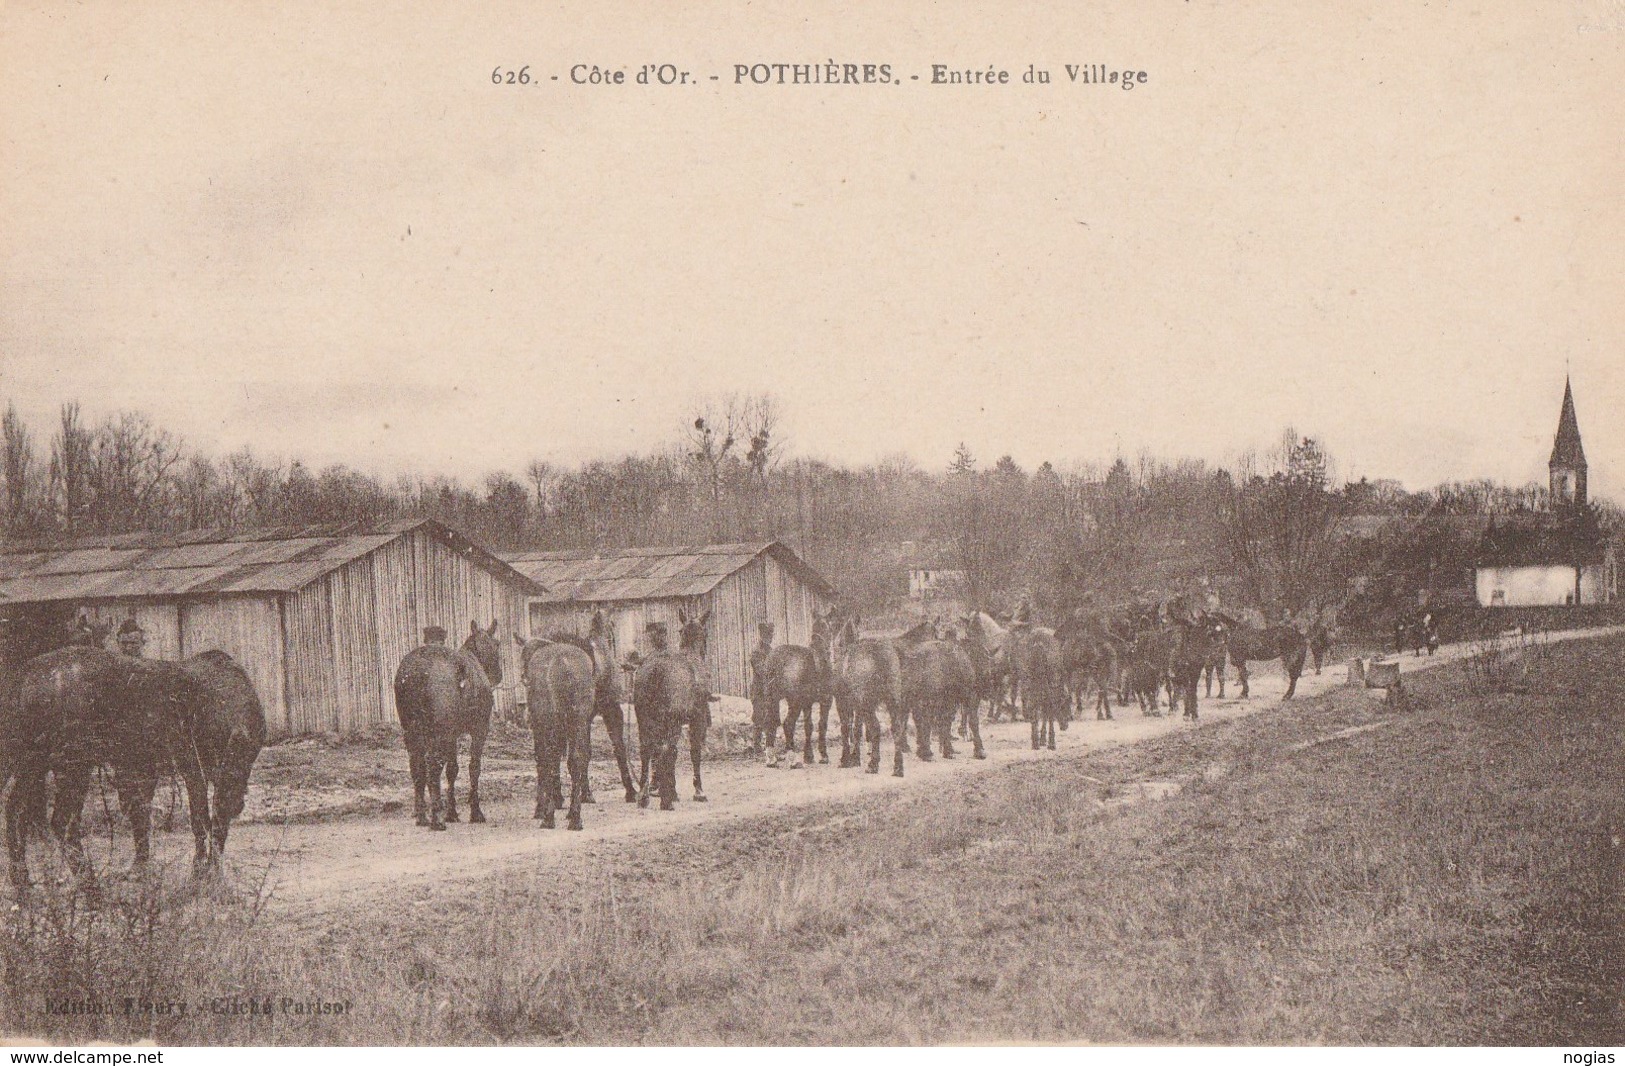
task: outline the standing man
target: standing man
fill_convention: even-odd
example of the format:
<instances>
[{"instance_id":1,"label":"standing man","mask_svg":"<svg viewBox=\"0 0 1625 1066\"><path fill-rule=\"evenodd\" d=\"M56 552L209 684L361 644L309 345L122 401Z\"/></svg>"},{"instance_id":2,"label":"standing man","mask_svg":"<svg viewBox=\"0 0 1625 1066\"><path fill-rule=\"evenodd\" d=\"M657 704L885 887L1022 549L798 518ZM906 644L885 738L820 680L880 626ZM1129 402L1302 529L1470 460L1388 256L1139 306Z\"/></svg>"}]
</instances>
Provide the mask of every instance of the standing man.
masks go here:
<instances>
[{"instance_id":1,"label":"standing man","mask_svg":"<svg viewBox=\"0 0 1625 1066\"><path fill-rule=\"evenodd\" d=\"M137 658L142 657L146 640L144 631L139 625L134 618L130 618L121 624L117 636L117 643L122 654Z\"/></svg>"},{"instance_id":2,"label":"standing man","mask_svg":"<svg viewBox=\"0 0 1625 1066\"><path fill-rule=\"evenodd\" d=\"M753 710L752 733L752 754L760 754L765 746L768 766L778 766L778 755L775 740L779 724L777 700L770 702L767 690L767 663L773 649L775 627L773 623L758 623L758 642L750 651L750 691Z\"/></svg>"}]
</instances>

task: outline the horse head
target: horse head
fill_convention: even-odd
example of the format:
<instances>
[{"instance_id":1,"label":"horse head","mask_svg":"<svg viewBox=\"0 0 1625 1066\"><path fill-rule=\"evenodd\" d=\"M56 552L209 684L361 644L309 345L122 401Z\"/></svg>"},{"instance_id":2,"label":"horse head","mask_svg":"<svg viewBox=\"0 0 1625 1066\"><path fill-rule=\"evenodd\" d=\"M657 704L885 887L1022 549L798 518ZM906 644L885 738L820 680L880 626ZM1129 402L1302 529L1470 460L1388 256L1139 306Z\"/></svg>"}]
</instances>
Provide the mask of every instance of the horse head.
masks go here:
<instances>
[{"instance_id":1,"label":"horse head","mask_svg":"<svg viewBox=\"0 0 1625 1066\"><path fill-rule=\"evenodd\" d=\"M679 607L678 616L680 624L679 647L681 651L697 654L702 656L706 654L707 646L707 624L711 614L710 609L695 617L691 617Z\"/></svg>"},{"instance_id":2,"label":"horse head","mask_svg":"<svg viewBox=\"0 0 1625 1066\"><path fill-rule=\"evenodd\" d=\"M494 619L488 628L482 628L477 621L471 621L469 634L460 649L469 653L478 661L485 672L490 683L494 686L502 681L503 673L501 662L500 648L495 636L498 624Z\"/></svg>"},{"instance_id":3,"label":"horse head","mask_svg":"<svg viewBox=\"0 0 1625 1066\"><path fill-rule=\"evenodd\" d=\"M860 618L856 612L846 612L841 616L833 634L832 644L837 654L861 639L860 630Z\"/></svg>"}]
</instances>

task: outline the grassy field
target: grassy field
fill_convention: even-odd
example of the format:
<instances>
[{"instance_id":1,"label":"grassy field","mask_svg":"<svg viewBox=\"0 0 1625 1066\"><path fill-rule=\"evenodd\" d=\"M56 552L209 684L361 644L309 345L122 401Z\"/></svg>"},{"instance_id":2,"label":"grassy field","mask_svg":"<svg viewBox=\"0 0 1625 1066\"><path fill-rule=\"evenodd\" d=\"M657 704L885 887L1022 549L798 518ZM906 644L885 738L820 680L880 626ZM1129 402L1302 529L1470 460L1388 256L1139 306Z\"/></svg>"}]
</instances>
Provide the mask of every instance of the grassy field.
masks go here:
<instances>
[{"instance_id":1,"label":"grassy field","mask_svg":"<svg viewBox=\"0 0 1625 1066\"><path fill-rule=\"evenodd\" d=\"M288 924L256 911L252 885L198 899L124 886L98 911L61 892L8 915L1 1024L7 1032L80 1037L150 1035L165 1043L923 1043L995 1040L1167 1043L1617 1044L1624 1040L1625 908L1620 895L1625 769L1625 640L1557 645L1516 694L1474 692L1457 666L1419 675L1414 708L1401 713L1353 690L1121 749L967 776L934 793L875 799L688 832L633 851L607 844L591 860L402 899L385 913L323 915ZM187 1015L45 1014L45 999L114 1002L129 994L191 1003ZM210 1016L215 1001L351 1001L343 1015Z\"/></svg>"}]
</instances>

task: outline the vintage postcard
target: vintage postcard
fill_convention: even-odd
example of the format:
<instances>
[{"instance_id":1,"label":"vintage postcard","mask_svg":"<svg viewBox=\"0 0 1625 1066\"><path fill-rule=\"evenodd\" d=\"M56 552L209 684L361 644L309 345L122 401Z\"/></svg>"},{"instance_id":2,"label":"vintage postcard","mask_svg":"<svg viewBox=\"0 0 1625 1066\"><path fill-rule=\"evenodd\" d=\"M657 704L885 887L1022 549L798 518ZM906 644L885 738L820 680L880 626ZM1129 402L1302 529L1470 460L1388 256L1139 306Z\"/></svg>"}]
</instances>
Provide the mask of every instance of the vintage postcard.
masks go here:
<instances>
[{"instance_id":1,"label":"vintage postcard","mask_svg":"<svg viewBox=\"0 0 1625 1066\"><path fill-rule=\"evenodd\" d=\"M1597 1066L1621 1043L1625 483L1624 5L1619 0L1035 2L198 3L23 0L0 7L0 760L8 875L0 885L0 1037L45 1046L749 1046L1080 1044L1122 1048L1537 1046Z\"/></svg>"}]
</instances>

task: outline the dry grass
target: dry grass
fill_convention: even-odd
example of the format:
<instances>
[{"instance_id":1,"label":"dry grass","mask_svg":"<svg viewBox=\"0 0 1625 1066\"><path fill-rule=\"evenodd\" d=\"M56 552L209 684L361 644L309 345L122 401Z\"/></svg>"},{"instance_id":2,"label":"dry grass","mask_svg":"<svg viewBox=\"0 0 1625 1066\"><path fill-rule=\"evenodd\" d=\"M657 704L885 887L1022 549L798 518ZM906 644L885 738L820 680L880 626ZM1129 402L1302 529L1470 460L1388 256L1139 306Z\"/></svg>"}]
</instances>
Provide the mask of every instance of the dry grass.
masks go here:
<instances>
[{"instance_id":1,"label":"dry grass","mask_svg":"<svg viewBox=\"0 0 1625 1066\"><path fill-rule=\"evenodd\" d=\"M1423 709L1362 732L1389 712L1356 690L1126 748L968 778L928 795L863 800L818 812L694 831L625 857L606 849L596 866L495 879L470 898L442 898L390 915L362 916L314 941L256 921L255 898L135 897L133 925L116 906L78 927L41 928L38 910L13 913L5 941L5 1029L68 1036L150 1035L164 1042L421 1043L912 1043L995 1039L1165 1043L1619 1044L1624 909L1620 887L1622 641L1564 644L1536 664L1531 694L1474 697L1453 668L1418 676ZM40 1014L40 997L130 988L206 1003L215 996L354 999L353 1015L256 1019L74 1019ZM1184 783L1169 799L1140 798L1143 781Z\"/></svg>"}]
</instances>

